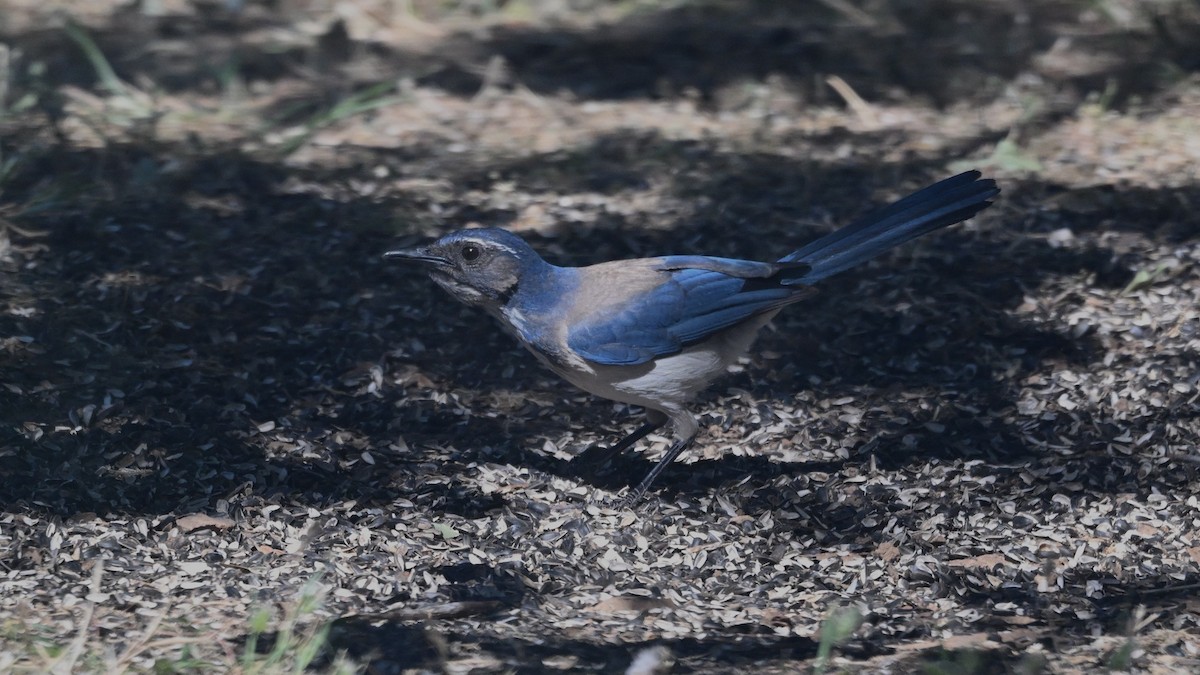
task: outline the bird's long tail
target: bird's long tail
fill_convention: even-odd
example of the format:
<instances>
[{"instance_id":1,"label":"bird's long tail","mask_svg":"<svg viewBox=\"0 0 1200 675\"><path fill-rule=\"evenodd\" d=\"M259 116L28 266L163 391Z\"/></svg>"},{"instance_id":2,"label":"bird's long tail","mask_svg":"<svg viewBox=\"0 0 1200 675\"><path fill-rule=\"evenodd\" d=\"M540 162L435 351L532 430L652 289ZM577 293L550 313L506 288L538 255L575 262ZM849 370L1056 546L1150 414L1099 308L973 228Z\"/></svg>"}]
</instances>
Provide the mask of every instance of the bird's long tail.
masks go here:
<instances>
[{"instance_id":1,"label":"bird's long tail","mask_svg":"<svg viewBox=\"0 0 1200 675\"><path fill-rule=\"evenodd\" d=\"M808 285L863 263L894 247L935 230L966 220L991 204L990 199L1000 193L993 179L982 179L979 171L969 171L941 181L916 192L804 246L778 261L807 263L810 270L793 278L792 283Z\"/></svg>"}]
</instances>

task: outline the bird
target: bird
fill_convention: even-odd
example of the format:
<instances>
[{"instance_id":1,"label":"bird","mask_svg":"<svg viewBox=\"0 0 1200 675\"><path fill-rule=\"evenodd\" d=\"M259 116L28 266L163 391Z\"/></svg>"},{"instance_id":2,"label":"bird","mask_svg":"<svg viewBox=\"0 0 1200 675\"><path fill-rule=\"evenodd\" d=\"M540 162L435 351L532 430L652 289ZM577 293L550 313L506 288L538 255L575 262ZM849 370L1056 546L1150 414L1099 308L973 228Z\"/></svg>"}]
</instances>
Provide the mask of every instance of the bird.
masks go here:
<instances>
[{"instance_id":1,"label":"bird","mask_svg":"<svg viewBox=\"0 0 1200 675\"><path fill-rule=\"evenodd\" d=\"M760 329L785 307L814 295L818 282L854 267L915 238L968 219L990 205L1000 191L995 181L972 170L941 180L769 262L698 255L676 255L608 261L581 267L559 266L546 261L520 236L501 228L476 228L451 232L426 245L387 251L383 257L415 265L458 301L484 309L550 370L587 393L645 409L645 422L607 450L616 456L668 422L673 426L672 442L664 456L622 501L624 507L638 504L660 474L696 440L700 424L689 410L691 400L747 352Z\"/></svg>"}]
</instances>

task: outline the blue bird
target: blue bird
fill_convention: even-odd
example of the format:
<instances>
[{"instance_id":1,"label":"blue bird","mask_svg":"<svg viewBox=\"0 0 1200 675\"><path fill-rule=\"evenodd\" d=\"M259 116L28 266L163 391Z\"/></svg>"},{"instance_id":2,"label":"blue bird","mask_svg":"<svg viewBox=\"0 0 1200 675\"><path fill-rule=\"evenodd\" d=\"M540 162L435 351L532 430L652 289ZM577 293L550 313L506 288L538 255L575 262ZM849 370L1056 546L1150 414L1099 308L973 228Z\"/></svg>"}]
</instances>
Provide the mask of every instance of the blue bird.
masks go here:
<instances>
[{"instance_id":1,"label":"blue bird","mask_svg":"<svg viewBox=\"0 0 1200 675\"><path fill-rule=\"evenodd\" d=\"M694 442L699 426L686 404L747 351L760 328L786 306L815 294L815 283L867 261L914 238L967 219L987 207L999 192L995 182L974 170L938 182L812 242L773 263L693 255L678 255L607 262L583 267L560 267L544 261L521 237L499 228L475 229L451 232L429 245L387 252L385 257L417 264L440 286L465 304L482 307L547 367L576 386L595 395L646 408L647 421L609 450L617 454L669 421L674 425L674 441L665 455L625 499L626 506L638 502L660 473Z\"/></svg>"}]
</instances>

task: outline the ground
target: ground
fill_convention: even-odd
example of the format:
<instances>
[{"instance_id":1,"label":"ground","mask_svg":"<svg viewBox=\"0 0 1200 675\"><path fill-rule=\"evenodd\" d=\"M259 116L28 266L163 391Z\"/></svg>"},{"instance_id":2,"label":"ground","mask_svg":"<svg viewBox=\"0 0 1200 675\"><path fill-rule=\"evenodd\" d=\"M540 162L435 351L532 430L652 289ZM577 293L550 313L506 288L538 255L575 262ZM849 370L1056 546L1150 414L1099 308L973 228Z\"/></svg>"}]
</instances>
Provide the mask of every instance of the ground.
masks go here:
<instances>
[{"instance_id":1,"label":"ground","mask_svg":"<svg viewBox=\"0 0 1200 675\"><path fill-rule=\"evenodd\" d=\"M244 2L7 0L0 28L0 671L272 672L319 645L314 668L383 672L624 672L846 672L1012 673L1200 670L1200 58L1200 12L1192 2L938 0L934 2L437 2L372 0ZM738 369L697 401L701 439L635 509L616 503L670 440L657 435L605 468L572 459L635 428L641 411L585 396L541 368L490 320L380 257L383 251L473 224L510 227L556 263L576 264L669 252L771 259L908 191L969 167L986 171L1004 190L990 210L825 284L820 295L779 315Z\"/></svg>"}]
</instances>

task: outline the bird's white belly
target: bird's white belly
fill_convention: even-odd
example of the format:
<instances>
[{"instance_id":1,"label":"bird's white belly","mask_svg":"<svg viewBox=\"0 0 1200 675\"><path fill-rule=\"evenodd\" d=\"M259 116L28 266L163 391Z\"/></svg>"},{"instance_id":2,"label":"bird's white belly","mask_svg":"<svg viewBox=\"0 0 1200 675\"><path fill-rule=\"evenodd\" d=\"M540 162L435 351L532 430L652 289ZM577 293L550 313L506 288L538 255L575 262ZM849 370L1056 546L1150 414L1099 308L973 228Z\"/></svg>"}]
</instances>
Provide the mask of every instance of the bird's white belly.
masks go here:
<instances>
[{"instance_id":1,"label":"bird's white belly","mask_svg":"<svg viewBox=\"0 0 1200 675\"><path fill-rule=\"evenodd\" d=\"M689 400L713 380L724 373L728 364L722 360L720 352L708 345L691 348L674 355L660 358L647 364L645 369L624 367L597 366L594 383L602 386L599 390L593 389L596 394L620 401L651 406L657 401L682 402Z\"/></svg>"},{"instance_id":2,"label":"bird's white belly","mask_svg":"<svg viewBox=\"0 0 1200 675\"><path fill-rule=\"evenodd\" d=\"M604 398L660 410L677 407L691 399L715 379L723 374L749 347L760 328L776 314L777 310L763 314L712 337L706 341L689 347L678 353L633 366L611 366L587 362L571 352L565 360L556 362L536 350L530 349L552 370L579 388Z\"/></svg>"},{"instance_id":3,"label":"bird's white belly","mask_svg":"<svg viewBox=\"0 0 1200 675\"><path fill-rule=\"evenodd\" d=\"M556 369L559 374L580 388L605 398L661 410L664 403L678 405L687 402L725 372L748 348L762 324L771 317L765 316L734 328L705 342L690 347L677 354L659 358L637 366L610 366L591 364L590 372L573 371Z\"/></svg>"}]
</instances>

